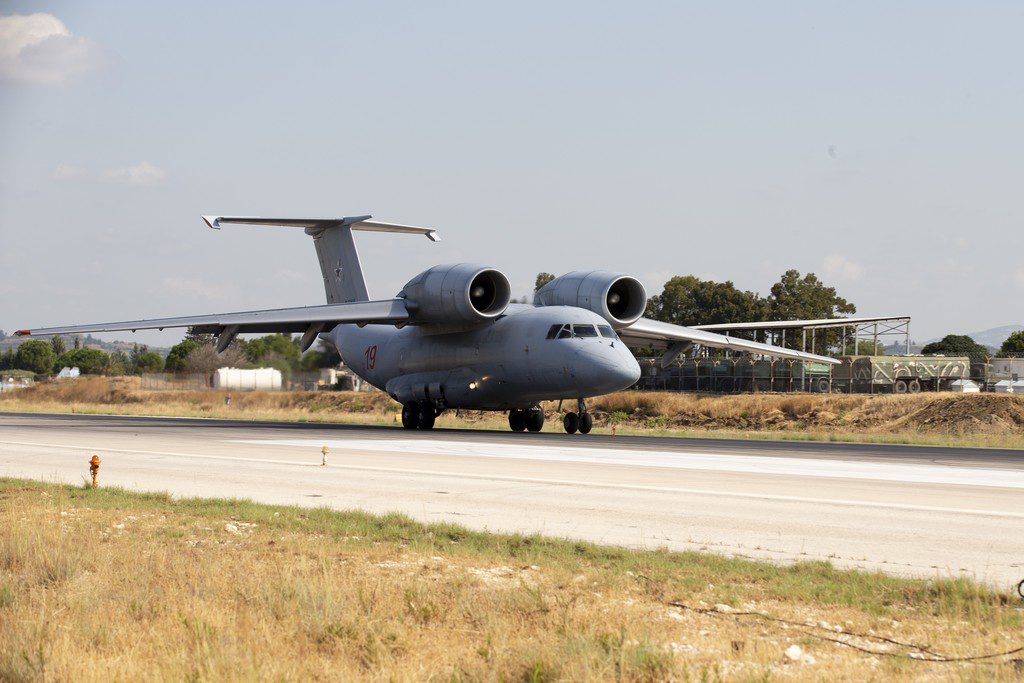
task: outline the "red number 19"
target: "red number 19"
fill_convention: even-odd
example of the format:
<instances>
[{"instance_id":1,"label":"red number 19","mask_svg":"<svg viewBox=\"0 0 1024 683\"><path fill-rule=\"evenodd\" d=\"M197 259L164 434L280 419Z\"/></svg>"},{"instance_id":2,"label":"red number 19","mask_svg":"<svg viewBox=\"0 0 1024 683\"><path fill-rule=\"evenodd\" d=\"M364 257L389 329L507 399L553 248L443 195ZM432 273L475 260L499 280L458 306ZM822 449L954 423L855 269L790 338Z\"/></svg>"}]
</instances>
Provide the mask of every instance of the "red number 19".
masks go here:
<instances>
[{"instance_id":1,"label":"red number 19","mask_svg":"<svg viewBox=\"0 0 1024 683\"><path fill-rule=\"evenodd\" d=\"M375 366L376 357L377 353L377 345L372 345L367 347L364 355L365 357L365 367L372 370Z\"/></svg>"}]
</instances>

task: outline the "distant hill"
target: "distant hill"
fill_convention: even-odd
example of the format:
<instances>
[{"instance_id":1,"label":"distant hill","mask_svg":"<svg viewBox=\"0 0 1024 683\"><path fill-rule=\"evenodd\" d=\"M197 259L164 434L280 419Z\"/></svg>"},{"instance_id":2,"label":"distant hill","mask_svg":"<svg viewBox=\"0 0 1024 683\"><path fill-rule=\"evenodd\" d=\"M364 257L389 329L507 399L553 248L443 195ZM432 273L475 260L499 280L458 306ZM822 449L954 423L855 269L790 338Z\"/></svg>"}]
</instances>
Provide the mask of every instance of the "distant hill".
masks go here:
<instances>
[{"instance_id":1,"label":"distant hill","mask_svg":"<svg viewBox=\"0 0 1024 683\"><path fill-rule=\"evenodd\" d=\"M1024 324L1011 324L980 331L965 333L977 342L994 350L998 350L999 348L1009 335L1017 331L1024 329ZM937 339L930 339L927 343L939 340Z\"/></svg>"}]
</instances>

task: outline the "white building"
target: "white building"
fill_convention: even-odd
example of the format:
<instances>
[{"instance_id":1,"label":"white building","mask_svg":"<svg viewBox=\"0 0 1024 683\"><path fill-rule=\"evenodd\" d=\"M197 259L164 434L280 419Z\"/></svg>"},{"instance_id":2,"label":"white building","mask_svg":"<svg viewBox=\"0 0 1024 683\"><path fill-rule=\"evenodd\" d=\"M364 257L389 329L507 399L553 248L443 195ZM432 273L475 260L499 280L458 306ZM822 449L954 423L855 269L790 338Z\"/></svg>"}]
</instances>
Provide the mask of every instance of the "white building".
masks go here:
<instances>
[{"instance_id":1,"label":"white building","mask_svg":"<svg viewBox=\"0 0 1024 683\"><path fill-rule=\"evenodd\" d=\"M280 390L282 386L282 377L281 372L273 368L240 369L236 368L219 368L213 374L213 388L218 389L224 389L244 391L249 390Z\"/></svg>"}]
</instances>

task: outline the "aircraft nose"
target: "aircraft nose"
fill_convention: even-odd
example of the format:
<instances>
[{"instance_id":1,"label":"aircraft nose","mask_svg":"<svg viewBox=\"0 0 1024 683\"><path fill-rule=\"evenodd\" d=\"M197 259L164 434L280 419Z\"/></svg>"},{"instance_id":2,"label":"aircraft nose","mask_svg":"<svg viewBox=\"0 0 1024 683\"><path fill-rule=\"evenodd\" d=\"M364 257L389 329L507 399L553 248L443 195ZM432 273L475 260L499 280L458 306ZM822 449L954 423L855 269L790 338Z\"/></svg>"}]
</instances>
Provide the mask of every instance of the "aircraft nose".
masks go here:
<instances>
[{"instance_id":1,"label":"aircraft nose","mask_svg":"<svg viewBox=\"0 0 1024 683\"><path fill-rule=\"evenodd\" d=\"M590 349L585 358L585 366L590 369L586 374L586 383L595 394L602 394L626 389L634 385L640 377L641 371L638 363L628 350L602 345L600 352L594 353L597 349Z\"/></svg>"},{"instance_id":2,"label":"aircraft nose","mask_svg":"<svg viewBox=\"0 0 1024 683\"><path fill-rule=\"evenodd\" d=\"M621 388L627 388L633 386L640 379L641 373L641 368L633 355L627 351L618 355L617 372L617 378L623 386Z\"/></svg>"}]
</instances>

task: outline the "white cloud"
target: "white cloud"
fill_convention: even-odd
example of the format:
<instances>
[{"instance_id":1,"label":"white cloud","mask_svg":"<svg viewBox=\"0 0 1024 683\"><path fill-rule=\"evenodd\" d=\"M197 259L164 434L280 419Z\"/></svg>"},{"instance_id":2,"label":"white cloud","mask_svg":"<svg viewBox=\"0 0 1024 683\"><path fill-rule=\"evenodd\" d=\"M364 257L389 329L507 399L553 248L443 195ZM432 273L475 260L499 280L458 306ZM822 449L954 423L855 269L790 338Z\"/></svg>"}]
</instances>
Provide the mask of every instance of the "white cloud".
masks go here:
<instances>
[{"instance_id":1,"label":"white cloud","mask_svg":"<svg viewBox=\"0 0 1024 683\"><path fill-rule=\"evenodd\" d=\"M50 176L55 180L74 180L83 178L89 176L89 171L82 167L66 162L60 162Z\"/></svg>"},{"instance_id":2,"label":"white cloud","mask_svg":"<svg viewBox=\"0 0 1024 683\"><path fill-rule=\"evenodd\" d=\"M100 49L91 41L71 34L65 25L54 15L46 13L36 13L29 15L12 15L0 17L0 79L47 85L62 85L70 79L95 67L100 58Z\"/></svg>"},{"instance_id":3,"label":"white cloud","mask_svg":"<svg viewBox=\"0 0 1024 683\"><path fill-rule=\"evenodd\" d=\"M834 279L845 280L859 280L864 274L864 267L857 263L852 261L841 255L833 254L825 257L823 264L823 271L826 277Z\"/></svg>"},{"instance_id":4,"label":"white cloud","mask_svg":"<svg viewBox=\"0 0 1024 683\"><path fill-rule=\"evenodd\" d=\"M146 161L143 161L133 166L105 170L101 177L108 182L144 186L152 186L160 184L167 176L166 171Z\"/></svg>"}]
</instances>

